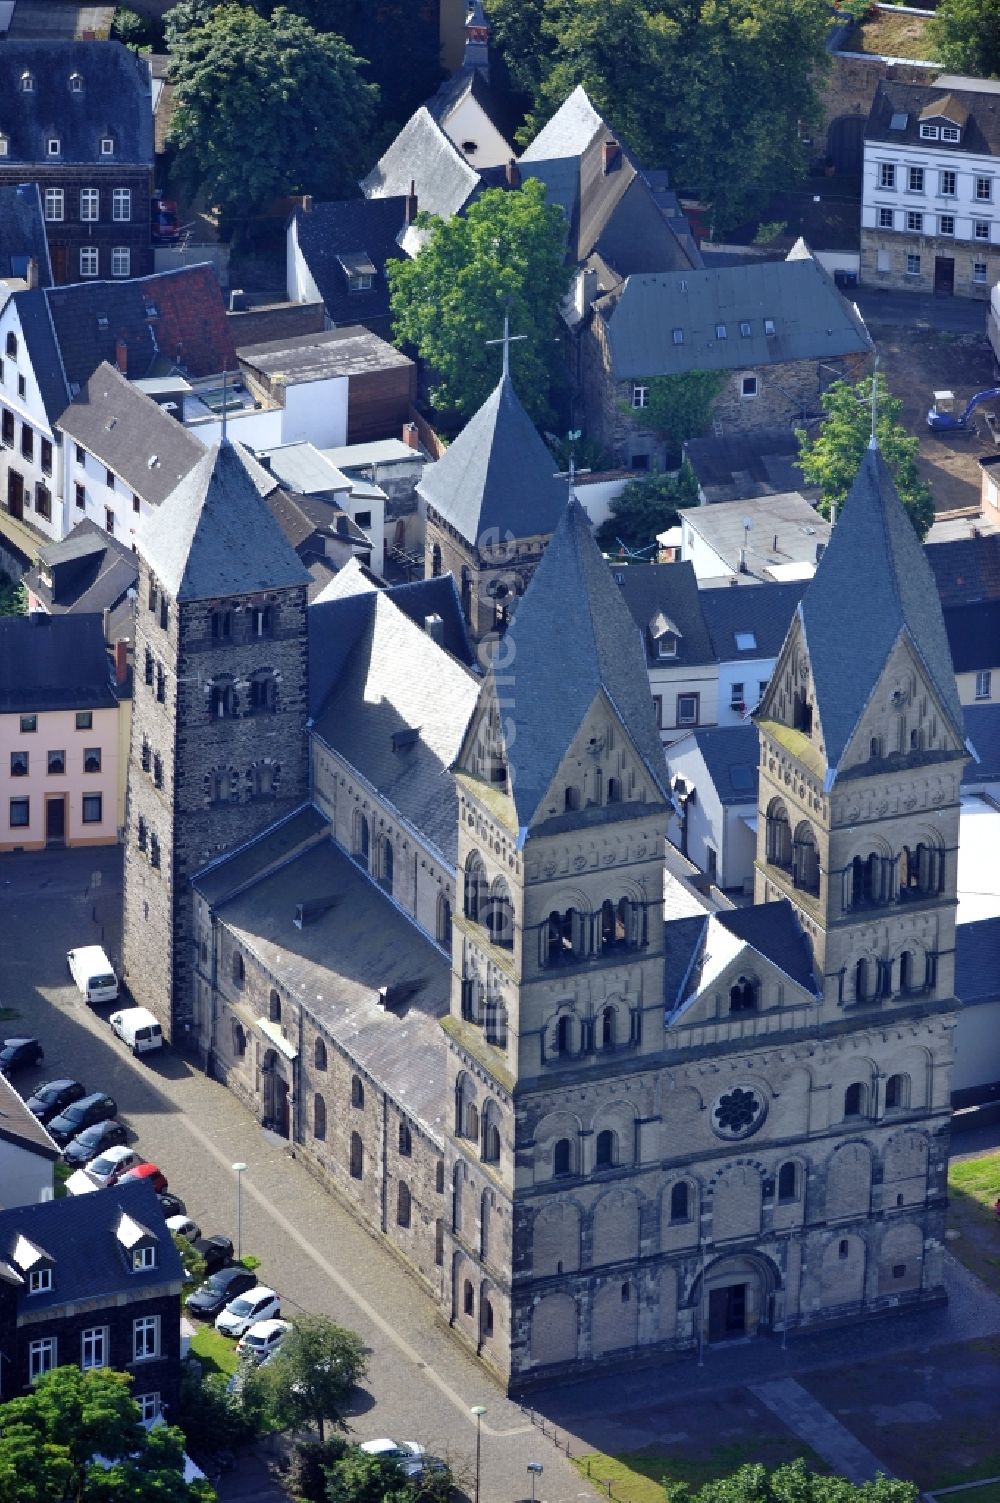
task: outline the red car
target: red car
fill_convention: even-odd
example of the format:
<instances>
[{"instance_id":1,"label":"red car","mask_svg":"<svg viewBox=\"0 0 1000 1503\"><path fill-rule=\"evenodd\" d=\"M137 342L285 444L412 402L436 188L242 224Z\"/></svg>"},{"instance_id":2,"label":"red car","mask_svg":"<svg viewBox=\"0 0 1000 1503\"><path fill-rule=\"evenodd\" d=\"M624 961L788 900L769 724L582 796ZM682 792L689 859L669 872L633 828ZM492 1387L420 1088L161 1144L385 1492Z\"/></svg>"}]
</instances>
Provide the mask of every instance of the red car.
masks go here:
<instances>
[{"instance_id":1,"label":"red car","mask_svg":"<svg viewBox=\"0 0 1000 1503\"><path fill-rule=\"evenodd\" d=\"M147 1180L158 1194L167 1190L168 1186L167 1178L157 1166L148 1162L144 1162L127 1171L122 1177L120 1183L126 1183L137 1180Z\"/></svg>"}]
</instances>

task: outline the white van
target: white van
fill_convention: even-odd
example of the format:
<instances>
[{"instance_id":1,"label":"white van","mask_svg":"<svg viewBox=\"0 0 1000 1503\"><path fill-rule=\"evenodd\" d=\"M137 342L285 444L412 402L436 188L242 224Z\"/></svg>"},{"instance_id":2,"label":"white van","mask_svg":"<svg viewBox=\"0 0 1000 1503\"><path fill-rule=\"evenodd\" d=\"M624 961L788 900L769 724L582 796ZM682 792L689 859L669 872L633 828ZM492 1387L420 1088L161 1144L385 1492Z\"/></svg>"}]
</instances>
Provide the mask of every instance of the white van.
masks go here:
<instances>
[{"instance_id":1,"label":"white van","mask_svg":"<svg viewBox=\"0 0 1000 1503\"><path fill-rule=\"evenodd\" d=\"M161 1048L164 1043L160 1024L150 1010L140 1007L135 1007L111 1014L110 1022L113 1032L130 1047L135 1055Z\"/></svg>"},{"instance_id":2,"label":"white van","mask_svg":"<svg viewBox=\"0 0 1000 1503\"><path fill-rule=\"evenodd\" d=\"M97 945L91 945L67 952L67 963L74 981L89 1005L116 1000L119 994L119 985L112 966L102 948Z\"/></svg>"}]
</instances>

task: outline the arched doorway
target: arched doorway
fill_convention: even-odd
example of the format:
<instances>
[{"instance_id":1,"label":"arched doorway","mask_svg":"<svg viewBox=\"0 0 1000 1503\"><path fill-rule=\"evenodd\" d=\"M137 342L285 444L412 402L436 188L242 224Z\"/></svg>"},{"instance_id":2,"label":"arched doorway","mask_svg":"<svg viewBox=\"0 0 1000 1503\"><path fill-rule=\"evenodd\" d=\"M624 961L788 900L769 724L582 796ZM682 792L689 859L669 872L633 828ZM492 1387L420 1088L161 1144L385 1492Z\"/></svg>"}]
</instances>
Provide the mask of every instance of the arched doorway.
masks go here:
<instances>
[{"instance_id":1,"label":"arched doorway","mask_svg":"<svg viewBox=\"0 0 1000 1503\"><path fill-rule=\"evenodd\" d=\"M282 1066L277 1050L267 1049L261 1065L262 1081L262 1125L286 1138L290 1134L289 1085L282 1072Z\"/></svg>"},{"instance_id":2,"label":"arched doorway","mask_svg":"<svg viewBox=\"0 0 1000 1503\"><path fill-rule=\"evenodd\" d=\"M748 1337L763 1333L770 1329L773 1302L772 1297L780 1282L778 1271L768 1259L752 1254L723 1258L708 1266L704 1274L704 1288L698 1278L693 1293L698 1312L695 1326L700 1321L706 1339L711 1343Z\"/></svg>"}]
</instances>

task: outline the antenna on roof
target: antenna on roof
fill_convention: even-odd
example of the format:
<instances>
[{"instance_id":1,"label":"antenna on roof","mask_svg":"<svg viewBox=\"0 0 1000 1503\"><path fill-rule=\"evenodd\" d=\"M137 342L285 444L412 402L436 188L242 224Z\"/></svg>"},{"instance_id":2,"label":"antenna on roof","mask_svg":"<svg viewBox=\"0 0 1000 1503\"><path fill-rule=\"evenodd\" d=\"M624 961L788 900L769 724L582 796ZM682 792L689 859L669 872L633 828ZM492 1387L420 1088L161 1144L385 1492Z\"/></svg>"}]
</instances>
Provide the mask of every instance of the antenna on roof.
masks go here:
<instances>
[{"instance_id":1,"label":"antenna on roof","mask_svg":"<svg viewBox=\"0 0 1000 1503\"><path fill-rule=\"evenodd\" d=\"M222 410L221 425L221 443L224 445L227 441L227 408L228 404L227 383L227 363L224 367L223 374Z\"/></svg>"},{"instance_id":2,"label":"antenna on roof","mask_svg":"<svg viewBox=\"0 0 1000 1503\"><path fill-rule=\"evenodd\" d=\"M568 483L567 503L571 503L575 496L574 483L577 476L592 473L589 467L577 469L575 465L575 454L572 446L582 435L582 430L572 430L567 436L570 447L568 470L560 472L556 472L554 478L566 479Z\"/></svg>"},{"instance_id":3,"label":"antenna on roof","mask_svg":"<svg viewBox=\"0 0 1000 1503\"><path fill-rule=\"evenodd\" d=\"M495 339L484 341L488 346L499 344L503 345L503 358L502 375L504 379L508 378L510 373L509 364L509 347L511 343L527 339L527 335L512 336L509 332L509 317L505 312L503 326L503 335L501 339Z\"/></svg>"},{"instance_id":4,"label":"antenna on roof","mask_svg":"<svg viewBox=\"0 0 1000 1503\"><path fill-rule=\"evenodd\" d=\"M872 377L871 400L871 434L868 449L878 449L877 432L877 382L879 357L876 352Z\"/></svg>"}]
</instances>

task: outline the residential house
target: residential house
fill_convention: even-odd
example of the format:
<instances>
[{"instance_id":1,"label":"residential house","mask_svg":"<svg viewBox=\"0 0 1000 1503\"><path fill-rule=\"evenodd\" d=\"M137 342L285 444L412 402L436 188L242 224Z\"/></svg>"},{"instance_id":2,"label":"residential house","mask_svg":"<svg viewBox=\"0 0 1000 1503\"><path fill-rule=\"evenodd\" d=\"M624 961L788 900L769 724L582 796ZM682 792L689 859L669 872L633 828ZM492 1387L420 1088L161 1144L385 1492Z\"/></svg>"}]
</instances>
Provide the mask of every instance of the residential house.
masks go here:
<instances>
[{"instance_id":1,"label":"residential house","mask_svg":"<svg viewBox=\"0 0 1000 1503\"><path fill-rule=\"evenodd\" d=\"M984 704L1000 698L1000 598L991 600L950 606L945 609L945 622L957 680L960 701L964 705Z\"/></svg>"},{"instance_id":2,"label":"residential house","mask_svg":"<svg viewBox=\"0 0 1000 1503\"><path fill-rule=\"evenodd\" d=\"M37 562L24 575L29 611L41 610L53 616L99 614L104 622L106 643L110 648L119 641L131 639L134 623L134 603L138 572L136 554L94 519L84 519L60 542L47 545L40 550Z\"/></svg>"},{"instance_id":3,"label":"residential house","mask_svg":"<svg viewBox=\"0 0 1000 1503\"><path fill-rule=\"evenodd\" d=\"M1000 917L994 916L956 925L956 992L963 1004L955 1031L955 1059L952 1083L952 1101L956 1108L996 1100L1000 1092Z\"/></svg>"},{"instance_id":4,"label":"residential house","mask_svg":"<svg viewBox=\"0 0 1000 1503\"><path fill-rule=\"evenodd\" d=\"M322 302L328 327L361 324L384 339L391 336L392 322L385 268L391 260L406 259L400 245L406 226L416 214L416 200L406 197L377 197L316 203L307 197L290 218L286 234L286 286L288 299L303 303Z\"/></svg>"},{"instance_id":5,"label":"residential house","mask_svg":"<svg viewBox=\"0 0 1000 1503\"><path fill-rule=\"evenodd\" d=\"M257 452L257 459L278 484L268 498L272 505L282 508L278 517L288 538L307 564L317 555L329 560L335 569L356 555L360 562L380 570L384 559L384 496L371 496L371 488L359 498L349 480L311 443L295 443ZM283 518L293 527L294 538Z\"/></svg>"},{"instance_id":6,"label":"residential house","mask_svg":"<svg viewBox=\"0 0 1000 1503\"><path fill-rule=\"evenodd\" d=\"M52 276L40 189L35 181L14 185L0 184L0 296L4 290L3 284L51 286Z\"/></svg>"},{"instance_id":7,"label":"residential house","mask_svg":"<svg viewBox=\"0 0 1000 1503\"><path fill-rule=\"evenodd\" d=\"M699 596L702 614L711 639L718 668L717 723L721 726L740 726L757 706L768 684L783 641L805 589L805 580L794 580L787 583L770 583L759 589L737 589L730 586L700 589Z\"/></svg>"},{"instance_id":8,"label":"residential house","mask_svg":"<svg viewBox=\"0 0 1000 1503\"><path fill-rule=\"evenodd\" d=\"M97 614L52 616L39 611L27 616L0 619L0 851L41 849L49 845L81 846L116 843L123 816L123 789L120 785L121 717L128 718L128 704L121 701L105 643L102 617Z\"/></svg>"},{"instance_id":9,"label":"residential house","mask_svg":"<svg viewBox=\"0 0 1000 1503\"><path fill-rule=\"evenodd\" d=\"M786 582L811 578L830 538L831 527L799 493L764 496L751 502L745 500L684 509L680 514L682 559L691 563L702 587L709 585L755 584L763 581Z\"/></svg>"},{"instance_id":10,"label":"residential house","mask_svg":"<svg viewBox=\"0 0 1000 1503\"><path fill-rule=\"evenodd\" d=\"M689 562L659 565L610 567L641 636L657 725L664 748L700 725L715 725L718 714L718 672L713 644L703 615L696 573Z\"/></svg>"},{"instance_id":11,"label":"residential house","mask_svg":"<svg viewBox=\"0 0 1000 1503\"><path fill-rule=\"evenodd\" d=\"M1000 81L941 75L931 85L882 80L877 87L865 130L861 230L861 278L864 284L989 299L991 287L1000 279Z\"/></svg>"},{"instance_id":12,"label":"residential house","mask_svg":"<svg viewBox=\"0 0 1000 1503\"><path fill-rule=\"evenodd\" d=\"M722 385L711 412L716 434L795 426L821 415L821 395L838 379L858 380L870 367L874 348L857 308L847 302L801 240L784 261L629 275L596 301L580 335L580 374L587 432L613 452L617 462L636 468L663 468L666 456L665 439L645 419L654 379L700 371L717 372Z\"/></svg>"},{"instance_id":13,"label":"residential house","mask_svg":"<svg viewBox=\"0 0 1000 1503\"><path fill-rule=\"evenodd\" d=\"M149 204L153 185L153 123L150 73L146 61L117 41L6 41L0 51L0 185L36 181L42 196L53 278L57 284L93 279L142 277L152 270Z\"/></svg>"},{"instance_id":14,"label":"residential house","mask_svg":"<svg viewBox=\"0 0 1000 1503\"><path fill-rule=\"evenodd\" d=\"M403 437L326 449L324 455L349 481L357 505L375 490L383 498L385 553L400 562L422 556L425 533L424 518L418 498L418 485L429 458L420 445L416 425L409 421L403 428Z\"/></svg>"},{"instance_id":15,"label":"residential house","mask_svg":"<svg viewBox=\"0 0 1000 1503\"><path fill-rule=\"evenodd\" d=\"M759 743L755 726L745 725L696 729L671 745L667 755L674 814L668 826L668 838L703 872L710 885L741 896L752 894L756 846Z\"/></svg>"},{"instance_id":16,"label":"residential house","mask_svg":"<svg viewBox=\"0 0 1000 1503\"><path fill-rule=\"evenodd\" d=\"M0 1210L42 1202L54 1198L54 1166L59 1157L59 1150L46 1129L28 1109L23 1099L5 1078L0 1077Z\"/></svg>"},{"instance_id":17,"label":"residential house","mask_svg":"<svg viewBox=\"0 0 1000 1503\"><path fill-rule=\"evenodd\" d=\"M1000 599L1000 533L984 531L975 524L966 537L925 545L925 555L934 577L942 604L946 607L996 599Z\"/></svg>"},{"instance_id":18,"label":"residential house","mask_svg":"<svg viewBox=\"0 0 1000 1503\"><path fill-rule=\"evenodd\" d=\"M180 1373L180 1304L185 1274L154 1191L148 1183L122 1184L91 1194L14 1207L0 1211L0 1321L5 1335L2 1392L4 1400L26 1392L39 1377L61 1365L76 1364L83 1370L110 1367L132 1376L132 1394L145 1421L177 1417Z\"/></svg>"},{"instance_id":19,"label":"residential house","mask_svg":"<svg viewBox=\"0 0 1000 1503\"><path fill-rule=\"evenodd\" d=\"M699 437L687 440L683 446L683 457L694 473L701 505L798 492L811 501L818 499L818 491L808 488L798 463L799 445L793 431L788 428Z\"/></svg>"}]
</instances>

